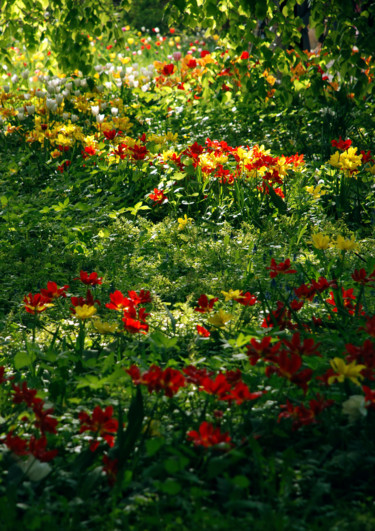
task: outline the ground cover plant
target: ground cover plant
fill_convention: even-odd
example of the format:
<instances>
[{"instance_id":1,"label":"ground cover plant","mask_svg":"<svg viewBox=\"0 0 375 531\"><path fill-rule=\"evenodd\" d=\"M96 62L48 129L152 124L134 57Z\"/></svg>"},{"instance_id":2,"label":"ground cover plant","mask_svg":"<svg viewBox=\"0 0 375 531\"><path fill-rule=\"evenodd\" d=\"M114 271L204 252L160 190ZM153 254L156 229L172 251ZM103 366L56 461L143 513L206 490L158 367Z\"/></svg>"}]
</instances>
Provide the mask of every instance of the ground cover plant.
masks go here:
<instances>
[{"instance_id":1,"label":"ground cover plant","mask_svg":"<svg viewBox=\"0 0 375 531\"><path fill-rule=\"evenodd\" d=\"M204 2L197 33L172 23L160 28L134 28L123 21L115 36L108 16L83 33L75 28L74 40L90 50L90 61L74 65L57 43L42 42L35 50L17 33L9 11L9 31L1 34L5 47L0 86L0 221L1 258L0 463L1 469L0 496L4 530L22 525L27 529L219 529L374 529L375 316L374 189L373 58L360 38L332 51L336 36L316 52L280 48L271 62L264 47L235 43L235 24L216 28ZM169 11L187 7L187 24L199 19L192 2L174 2ZM58 39L58 27L39 30ZM35 2L33 17L42 13L43 3ZM234 17L227 2L219 12ZM371 20L371 8L361 17Z\"/></svg>"}]
</instances>

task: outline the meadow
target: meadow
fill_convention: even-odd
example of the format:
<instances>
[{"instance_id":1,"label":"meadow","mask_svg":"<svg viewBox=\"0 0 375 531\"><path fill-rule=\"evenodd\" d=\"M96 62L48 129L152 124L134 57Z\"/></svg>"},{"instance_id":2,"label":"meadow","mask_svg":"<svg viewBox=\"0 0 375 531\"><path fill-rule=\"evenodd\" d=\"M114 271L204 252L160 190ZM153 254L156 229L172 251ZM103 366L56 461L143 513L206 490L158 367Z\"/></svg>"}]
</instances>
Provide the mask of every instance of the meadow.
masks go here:
<instances>
[{"instance_id":1,"label":"meadow","mask_svg":"<svg viewBox=\"0 0 375 531\"><path fill-rule=\"evenodd\" d=\"M93 67L86 73L61 67L44 40L35 52L14 41L0 75L0 264L1 282L0 423L0 505L4 529L160 529L349 530L370 530L375 528L375 327L374 178L375 174L373 58L353 49L353 58L361 63L356 75L344 76L325 53L288 49L287 59L270 68L255 51L228 49L219 34L191 33L174 28L137 31L124 25L121 44L100 35L87 35Z\"/></svg>"}]
</instances>

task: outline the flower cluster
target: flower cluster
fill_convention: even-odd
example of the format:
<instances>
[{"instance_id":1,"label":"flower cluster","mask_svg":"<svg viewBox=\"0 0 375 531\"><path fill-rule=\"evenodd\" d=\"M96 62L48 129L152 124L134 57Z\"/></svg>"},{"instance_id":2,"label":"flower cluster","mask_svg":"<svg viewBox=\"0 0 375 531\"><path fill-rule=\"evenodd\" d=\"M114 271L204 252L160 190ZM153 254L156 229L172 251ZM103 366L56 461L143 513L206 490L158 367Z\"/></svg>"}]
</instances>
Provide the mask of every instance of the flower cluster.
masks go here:
<instances>
[{"instance_id":1,"label":"flower cluster","mask_svg":"<svg viewBox=\"0 0 375 531\"><path fill-rule=\"evenodd\" d=\"M14 404L24 404L30 410L32 415L26 415L22 418L24 431L27 432L33 427L37 430L37 435L32 435L25 438L15 434L13 429L10 430L2 441L11 452L20 457L25 456L32 456L36 459L42 462L48 462L54 459L58 453L58 449L48 450L47 447L48 443L46 435L48 433L56 434L58 421L50 415L54 412L54 408L46 408L44 400L37 396L37 390L29 388L24 380L21 386L12 383L12 400ZM3 377L2 382L6 381Z\"/></svg>"}]
</instances>

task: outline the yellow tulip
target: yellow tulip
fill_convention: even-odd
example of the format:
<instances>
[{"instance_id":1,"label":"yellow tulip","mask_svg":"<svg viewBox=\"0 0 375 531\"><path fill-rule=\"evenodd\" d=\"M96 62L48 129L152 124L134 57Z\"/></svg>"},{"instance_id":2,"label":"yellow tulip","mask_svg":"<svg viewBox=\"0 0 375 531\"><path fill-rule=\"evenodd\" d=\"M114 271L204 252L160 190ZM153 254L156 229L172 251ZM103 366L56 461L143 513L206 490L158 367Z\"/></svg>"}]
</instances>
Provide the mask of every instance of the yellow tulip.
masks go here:
<instances>
[{"instance_id":1,"label":"yellow tulip","mask_svg":"<svg viewBox=\"0 0 375 531\"><path fill-rule=\"evenodd\" d=\"M75 309L75 314L77 318L81 320L85 320L92 317L97 311L96 307L92 305L89 305L85 304L82 306L76 306Z\"/></svg>"},{"instance_id":2,"label":"yellow tulip","mask_svg":"<svg viewBox=\"0 0 375 531\"><path fill-rule=\"evenodd\" d=\"M363 380L364 378L361 372L367 366L360 364L357 365L354 361L348 364L344 364L346 363L341 358L335 357L330 363L332 368L336 373L336 374L328 378L328 384L330 385L336 381L342 383L346 378L350 380L357 385L361 385L359 379Z\"/></svg>"}]
</instances>

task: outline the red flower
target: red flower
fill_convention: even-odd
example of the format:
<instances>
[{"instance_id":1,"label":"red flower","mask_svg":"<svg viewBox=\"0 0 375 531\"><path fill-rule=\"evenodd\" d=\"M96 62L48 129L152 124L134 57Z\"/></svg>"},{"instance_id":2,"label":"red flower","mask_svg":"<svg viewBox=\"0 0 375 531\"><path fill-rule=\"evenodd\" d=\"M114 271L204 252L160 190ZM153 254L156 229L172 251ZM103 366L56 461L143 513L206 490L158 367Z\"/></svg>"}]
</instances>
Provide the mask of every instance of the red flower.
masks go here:
<instances>
[{"instance_id":1,"label":"red flower","mask_svg":"<svg viewBox=\"0 0 375 531\"><path fill-rule=\"evenodd\" d=\"M203 379L212 376L213 373L211 372L208 373L206 369L198 369L195 367L190 365L184 368L183 371L185 375L187 383L191 383L200 386L202 382Z\"/></svg>"},{"instance_id":2,"label":"red flower","mask_svg":"<svg viewBox=\"0 0 375 531\"><path fill-rule=\"evenodd\" d=\"M307 383L312 377L313 371L307 368L298 372L302 365L302 357L298 354L294 354L288 355L287 351L282 350L273 362L279 366L270 366L266 368L266 375L269 376L274 373L286 378L303 389L305 394L307 391Z\"/></svg>"},{"instance_id":3,"label":"red flower","mask_svg":"<svg viewBox=\"0 0 375 531\"><path fill-rule=\"evenodd\" d=\"M136 291L128 291L128 296L136 307L139 304L146 304L151 302L151 298L150 291L146 291L142 289L137 295Z\"/></svg>"},{"instance_id":4,"label":"red flower","mask_svg":"<svg viewBox=\"0 0 375 531\"><path fill-rule=\"evenodd\" d=\"M366 407L370 408L371 409L375 409L375 390L370 389L368 386L363 385L362 388L365 394L365 399Z\"/></svg>"},{"instance_id":5,"label":"red flower","mask_svg":"<svg viewBox=\"0 0 375 531\"><path fill-rule=\"evenodd\" d=\"M166 201L168 200L166 195L165 195L163 190L159 190L158 188L154 188L154 193L149 194L148 198L149 197L155 204L162 204Z\"/></svg>"},{"instance_id":6,"label":"red flower","mask_svg":"<svg viewBox=\"0 0 375 531\"><path fill-rule=\"evenodd\" d=\"M53 408L49 408L45 410L43 408L43 402L34 404L33 411L36 418L35 425L41 432L43 434L47 432L56 434L56 428L59 422L54 418L50 416L50 413L53 413L54 409Z\"/></svg>"},{"instance_id":7,"label":"red flower","mask_svg":"<svg viewBox=\"0 0 375 531\"><path fill-rule=\"evenodd\" d=\"M124 327L128 332L133 333L140 333L144 334L148 331L149 327L145 320L148 315L144 308L138 308L138 314L136 309L132 303L124 312L124 317L121 319L124 323Z\"/></svg>"},{"instance_id":8,"label":"red flower","mask_svg":"<svg viewBox=\"0 0 375 531\"><path fill-rule=\"evenodd\" d=\"M249 58L249 53L246 51L242 52L242 53L240 57L240 59L245 60Z\"/></svg>"},{"instance_id":9,"label":"red flower","mask_svg":"<svg viewBox=\"0 0 375 531\"><path fill-rule=\"evenodd\" d=\"M87 156L94 156L96 153L96 151L94 147L92 146L87 146L83 149L85 150L81 152L83 157L83 158L87 158Z\"/></svg>"},{"instance_id":10,"label":"red flower","mask_svg":"<svg viewBox=\"0 0 375 531\"><path fill-rule=\"evenodd\" d=\"M162 70L162 74L165 76L169 76L173 74L174 72L174 64L167 64L169 65L165 65Z\"/></svg>"},{"instance_id":11,"label":"red flower","mask_svg":"<svg viewBox=\"0 0 375 531\"><path fill-rule=\"evenodd\" d=\"M192 58L187 61L187 66L192 69L196 67L197 65L196 59Z\"/></svg>"},{"instance_id":12,"label":"red flower","mask_svg":"<svg viewBox=\"0 0 375 531\"><path fill-rule=\"evenodd\" d=\"M355 361L358 364L363 364L367 367L360 372L364 377L373 380L375 375L373 375L375 368L375 347L371 339L366 339L361 346L357 346L349 343L345 345L348 356L346 356L346 361L351 362Z\"/></svg>"},{"instance_id":13,"label":"red flower","mask_svg":"<svg viewBox=\"0 0 375 531\"><path fill-rule=\"evenodd\" d=\"M126 372L131 376L132 380L135 385L139 385L139 384L143 383L141 376L140 369L136 365L132 365L129 369L126 369Z\"/></svg>"},{"instance_id":14,"label":"red flower","mask_svg":"<svg viewBox=\"0 0 375 531\"><path fill-rule=\"evenodd\" d=\"M354 288L349 288L351 289L345 290L342 286L342 303L343 307L347 310L350 315L355 315L357 305L352 303L351 300L356 300L356 296L353 294ZM338 312L337 306L334 293L330 291L330 298L325 300L327 303L333 306L332 311L336 313ZM360 314L363 315L362 308L360 304L359 309Z\"/></svg>"},{"instance_id":15,"label":"red flower","mask_svg":"<svg viewBox=\"0 0 375 531\"><path fill-rule=\"evenodd\" d=\"M26 312L30 313L34 315L38 314L46 310L51 302L51 299L46 297L39 293L35 294L30 293L24 297L23 301L25 304L24 308Z\"/></svg>"},{"instance_id":16,"label":"red flower","mask_svg":"<svg viewBox=\"0 0 375 531\"><path fill-rule=\"evenodd\" d=\"M103 132L103 133L106 139L111 140L112 140L116 137L117 133L116 129L112 129L114 130L104 131Z\"/></svg>"},{"instance_id":17,"label":"red flower","mask_svg":"<svg viewBox=\"0 0 375 531\"><path fill-rule=\"evenodd\" d=\"M172 368L168 368L163 371L159 366L152 365L149 370L142 374L142 382L147 386L150 393L154 391L157 392L163 390L166 396L171 397L175 395L181 387L185 387L185 377L177 370Z\"/></svg>"},{"instance_id":18,"label":"red flower","mask_svg":"<svg viewBox=\"0 0 375 531\"><path fill-rule=\"evenodd\" d=\"M366 164L368 162L374 162L374 160L371 155L371 151L370 150L366 153L365 151L361 150L360 152L362 156L362 164Z\"/></svg>"},{"instance_id":19,"label":"red flower","mask_svg":"<svg viewBox=\"0 0 375 531\"><path fill-rule=\"evenodd\" d=\"M231 390L231 385L228 381L226 377L223 373L219 373L213 380L208 376L202 380L200 385L202 390L209 394L216 395L219 400L225 400L229 397L229 393Z\"/></svg>"},{"instance_id":20,"label":"red flower","mask_svg":"<svg viewBox=\"0 0 375 531\"><path fill-rule=\"evenodd\" d=\"M46 451L47 442L47 438L43 435L40 439L36 439L33 435L30 439L29 444L30 453L37 459L42 462L48 462L55 458L58 454L58 450L52 450Z\"/></svg>"},{"instance_id":21,"label":"red flower","mask_svg":"<svg viewBox=\"0 0 375 531\"><path fill-rule=\"evenodd\" d=\"M81 423L80 432L90 431L95 433L96 437L102 437L110 447L114 447L114 441L115 435L118 429L118 421L112 418L113 416L113 406L107 406L105 410L101 410L100 406L96 406L93 411L92 416L83 411L79 413L79 419ZM90 445L90 449L93 453L96 450L100 443L96 438Z\"/></svg>"},{"instance_id":22,"label":"red flower","mask_svg":"<svg viewBox=\"0 0 375 531\"><path fill-rule=\"evenodd\" d=\"M146 334L149 328L148 324L146 323L142 323L141 321L128 317L126 317L121 320L124 322L124 329L130 333L139 333Z\"/></svg>"},{"instance_id":23,"label":"red flower","mask_svg":"<svg viewBox=\"0 0 375 531\"><path fill-rule=\"evenodd\" d=\"M36 397L37 390L28 388L27 384L24 380L21 388L15 384L11 384L14 392L13 399L13 403L18 404L25 402L28 407L31 407L37 404L43 403L42 399Z\"/></svg>"},{"instance_id":24,"label":"red flower","mask_svg":"<svg viewBox=\"0 0 375 531\"><path fill-rule=\"evenodd\" d=\"M241 294L239 298L233 300L245 306L251 306L255 305L258 301L256 297L249 292L246 292L244 295L242 291L241 290Z\"/></svg>"},{"instance_id":25,"label":"red flower","mask_svg":"<svg viewBox=\"0 0 375 531\"><path fill-rule=\"evenodd\" d=\"M271 344L272 336L265 336L260 342L253 338L250 340L250 344L247 345L247 354L251 365L255 365L259 359L263 359L267 361L274 361L277 359L276 355L282 343L278 342Z\"/></svg>"},{"instance_id":26,"label":"red flower","mask_svg":"<svg viewBox=\"0 0 375 531\"><path fill-rule=\"evenodd\" d=\"M225 443L227 445L231 445L231 438L228 432L222 434L219 427L215 427L210 423L205 421L201 423L198 432L194 430L189 431L187 435L189 439L193 441L195 446L202 446L206 448L214 446L221 443Z\"/></svg>"},{"instance_id":27,"label":"red flower","mask_svg":"<svg viewBox=\"0 0 375 531\"><path fill-rule=\"evenodd\" d=\"M84 284L93 286L102 284L102 277L98 278L98 273L94 272L90 273L90 274L86 272L81 270L80 273L80 277L77 277L73 279L75 280L79 280Z\"/></svg>"},{"instance_id":28,"label":"red flower","mask_svg":"<svg viewBox=\"0 0 375 531\"><path fill-rule=\"evenodd\" d=\"M197 331L200 336L205 337L209 337L211 335L209 331L205 328L203 326L197 325L196 328Z\"/></svg>"},{"instance_id":29,"label":"red flower","mask_svg":"<svg viewBox=\"0 0 375 531\"><path fill-rule=\"evenodd\" d=\"M105 306L109 309L111 309L119 311L125 308L126 309L133 305L133 302L124 296L121 291L117 290L114 293L110 294L110 298L111 302L106 304Z\"/></svg>"},{"instance_id":30,"label":"red flower","mask_svg":"<svg viewBox=\"0 0 375 531\"><path fill-rule=\"evenodd\" d=\"M27 446L27 440L22 439L16 435L13 435L13 430L7 434L6 439L1 441L7 446L7 448L15 454L19 456L22 456L30 454L29 453Z\"/></svg>"},{"instance_id":31,"label":"red flower","mask_svg":"<svg viewBox=\"0 0 375 531\"><path fill-rule=\"evenodd\" d=\"M359 283L365 286L372 283L375 283L375 269L368 277L366 271L363 267L359 270L354 270L354 272L351 276L354 281Z\"/></svg>"},{"instance_id":32,"label":"red flower","mask_svg":"<svg viewBox=\"0 0 375 531\"><path fill-rule=\"evenodd\" d=\"M326 400L318 395L317 399L313 399L309 401L309 408L302 404L294 406L288 399L286 404L280 406L280 408L286 410L278 415L278 423L283 418L289 418L293 419L293 430L299 429L301 426L316 423L316 416L320 414L324 409L332 405L335 402L332 400Z\"/></svg>"},{"instance_id":33,"label":"red flower","mask_svg":"<svg viewBox=\"0 0 375 531\"><path fill-rule=\"evenodd\" d=\"M218 300L218 298L213 298L209 300L208 301L208 297L204 294L203 294L199 297L198 301L198 305L194 310L201 313L207 313L212 311L213 306Z\"/></svg>"},{"instance_id":34,"label":"red flower","mask_svg":"<svg viewBox=\"0 0 375 531\"><path fill-rule=\"evenodd\" d=\"M266 267L266 269L270 270L270 278L274 278L278 276L280 274L293 274L297 272L298 271L293 269L289 269L290 267L290 259L287 259L283 262L279 262L281 263L277 264L274 258L272 258L270 267Z\"/></svg>"},{"instance_id":35,"label":"red flower","mask_svg":"<svg viewBox=\"0 0 375 531\"><path fill-rule=\"evenodd\" d=\"M62 297L66 298L66 291L69 287L67 284L60 288L59 289L56 283L48 280L47 284L47 288L45 289L41 289L41 295L45 297L45 298L52 299Z\"/></svg>"},{"instance_id":36,"label":"red flower","mask_svg":"<svg viewBox=\"0 0 375 531\"><path fill-rule=\"evenodd\" d=\"M239 381L231 391L229 395L224 399L230 401L234 400L238 406L245 401L253 400L260 397L264 393L263 391L251 393L249 388L243 381Z\"/></svg>"},{"instance_id":37,"label":"red flower","mask_svg":"<svg viewBox=\"0 0 375 531\"><path fill-rule=\"evenodd\" d=\"M352 142L350 139L344 140L343 141L340 135L338 142L336 139L335 141L335 139L331 141L331 145L334 147L337 147L339 150L344 151L348 149L351 146Z\"/></svg>"},{"instance_id":38,"label":"red flower","mask_svg":"<svg viewBox=\"0 0 375 531\"><path fill-rule=\"evenodd\" d=\"M291 311L287 309L282 301L277 301L277 309L273 311L265 317L262 323L261 328L267 328L277 326L282 330L286 328L291 330L295 329L298 325L294 325L290 320L291 316Z\"/></svg>"},{"instance_id":39,"label":"red flower","mask_svg":"<svg viewBox=\"0 0 375 531\"><path fill-rule=\"evenodd\" d=\"M300 334L301 333L297 332L292 335L292 340L290 341L286 339L282 339L282 343L288 348L289 353L292 353L300 355L311 355L322 356L317 349L319 345L315 343L314 339L310 338L304 338L301 344Z\"/></svg>"},{"instance_id":40,"label":"red flower","mask_svg":"<svg viewBox=\"0 0 375 531\"><path fill-rule=\"evenodd\" d=\"M133 153L132 158L135 160L144 160L148 152L147 148L144 146L140 146L136 144L132 147L129 147L129 151L130 151Z\"/></svg>"}]
</instances>

